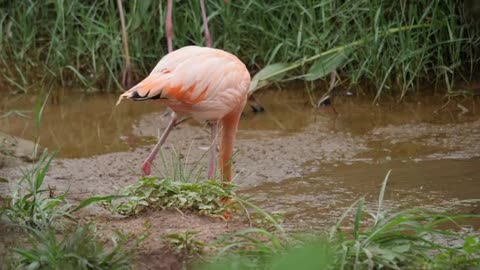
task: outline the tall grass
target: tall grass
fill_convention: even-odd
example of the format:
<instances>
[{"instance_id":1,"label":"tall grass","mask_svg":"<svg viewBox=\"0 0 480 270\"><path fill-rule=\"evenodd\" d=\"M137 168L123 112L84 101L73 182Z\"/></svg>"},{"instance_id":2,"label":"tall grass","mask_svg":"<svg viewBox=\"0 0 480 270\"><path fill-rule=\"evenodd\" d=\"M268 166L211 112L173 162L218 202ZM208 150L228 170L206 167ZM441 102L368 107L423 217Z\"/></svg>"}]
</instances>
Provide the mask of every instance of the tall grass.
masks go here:
<instances>
[{"instance_id":1,"label":"tall grass","mask_svg":"<svg viewBox=\"0 0 480 270\"><path fill-rule=\"evenodd\" d=\"M478 50L479 36L470 18L475 18L475 14L465 15L464 1L432 0L409 1L329 0L266 1L251 0L245 1L231 1L207 0L206 4L215 47L222 48L239 56L254 72L271 63L290 63L311 57L331 49L357 42L363 44L345 52L345 57L336 68L348 86L361 86L379 94L388 92L403 95L422 84L442 85L451 90L455 81L471 79L478 66L479 54ZM117 6L114 0L74 1L36 1L20 0L16 1L0 1L0 64L1 80L20 91L29 91L29 86L45 78L52 78L63 85L81 84L86 88L117 89L123 69L124 52ZM166 1L132 0L123 3L133 71L137 78L144 76L167 51L165 33ZM192 44L201 45L205 44L199 1L175 1L174 18L175 31L174 46L179 47ZM416 25L429 25L422 28L382 35L386 31ZM306 64L291 75L309 74L310 64Z\"/></svg>"}]
</instances>

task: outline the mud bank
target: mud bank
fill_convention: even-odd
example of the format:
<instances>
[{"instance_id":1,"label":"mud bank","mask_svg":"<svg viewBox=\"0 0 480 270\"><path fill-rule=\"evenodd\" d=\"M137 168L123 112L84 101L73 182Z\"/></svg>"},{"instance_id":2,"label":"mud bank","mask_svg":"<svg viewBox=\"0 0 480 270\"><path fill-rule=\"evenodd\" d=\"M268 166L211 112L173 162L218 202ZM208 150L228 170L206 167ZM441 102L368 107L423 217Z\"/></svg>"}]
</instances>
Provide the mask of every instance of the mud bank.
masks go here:
<instances>
[{"instance_id":1,"label":"mud bank","mask_svg":"<svg viewBox=\"0 0 480 270\"><path fill-rule=\"evenodd\" d=\"M475 102L461 102L469 111L464 113L454 104L439 111L443 104L437 101L431 103L410 103L381 106L372 106L369 100L343 98L335 100L334 107L312 108L303 95L286 91L274 96L262 95L268 112L261 114L254 114L246 110L241 125L236 146L237 152L234 165L236 173L235 183L239 185L239 192L254 197L255 202L270 211L282 212L286 217L285 226L292 229L324 228L336 221L344 209L361 196L367 196L367 207L374 209L379 188L387 171L393 169L387 196L387 205L393 207L421 206L465 213L475 213L479 210L480 182L477 168L480 163L480 117L475 111ZM140 166L170 118L159 109L153 113L144 108L138 111L133 110L136 103L117 113L124 118L110 121L111 111L100 113L94 133L87 124L85 131L63 129L69 142L79 144L69 148L68 156L81 156L77 158L61 156L54 161L44 184L57 188L58 192L68 190L70 199L81 200L94 195L109 195L128 185L136 183L141 175ZM154 261L166 251L158 237L168 233L189 230L200 231L199 238L208 242L217 236L248 225L240 219L228 224L219 219L172 211L153 212L134 218L115 217L101 209L94 208L84 216L114 228L124 229L136 233L145 231L145 224L149 224L150 232L154 235L145 244L142 257ZM163 150L166 159L180 159L187 164L207 164L208 154L204 149L210 146L208 128L195 122L189 122L178 127L172 132ZM21 170L33 165L25 162L1 169L0 177L8 179L20 179ZM95 144L94 153L111 152L90 156L91 150L78 150L96 140L103 140L104 144ZM159 157L155 162L154 173L161 175L169 170L162 165ZM49 147L61 144L60 138L42 140L53 143ZM6 195L7 185L0 185L0 192ZM70 128L71 117L65 112L65 120ZM16 123L7 131L20 130ZM105 128L110 123L118 128ZM109 98L104 107L113 102ZM180 262L172 258L172 265Z\"/></svg>"},{"instance_id":2,"label":"mud bank","mask_svg":"<svg viewBox=\"0 0 480 270\"><path fill-rule=\"evenodd\" d=\"M353 129L338 128L346 122L342 117L349 114L338 109L336 114L329 110L317 111L314 118L301 131L275 130L240 130L236 147L238 151L235 162L236 177L235 182L242 188L252 191L249 187L264 185L268 186L285 181L293 181L291 185L296 186L296 181L287 179L315 179L315 173L331 171L340 166L343 171L356 170L357 175L350 175L362 185L366 181L381 182L383 178L367 179L368 166L374 167L379 164L385 164L385 174L389 164L396 162L400 164L392 167L401 167L401 163L460 159L465 160L480 157L480 144L476 143L480 138L480 119L461 123L434 124L421 122L374 127L359 133ZM93 195L113 194L123 187L136 182L141 175L139 167L150 151L151 145L122 152L111 153L87 158L71 158L56 159L46 180L46 184L54 186L59 190L69 190L72 198L80 200ZM201 125L194 123L181 125L173 131L164 148L164 154L167 158L175 158L182 154L183 163L192 164L203 158L201 162L206 166L208 155L204 150L210 145L208 129ZM167 123L170 117L159 112L144 115L134 125L131 136L149 138L144 141L153 144L156 136ZM19 167L3 168L0 177L14 179L22 176ZM156 160L155 172L161 174L169 169L162 168L162 162L160 158ZM274 194L269 194L273 201L285 199ZM323 188L312 190L320 195L324 194ZM363 172L355 168L365 163ZM376 186L372 186L371 194L376 192ZM246 118L256 116L246 115Z\"/></svg>"}]
</instances>

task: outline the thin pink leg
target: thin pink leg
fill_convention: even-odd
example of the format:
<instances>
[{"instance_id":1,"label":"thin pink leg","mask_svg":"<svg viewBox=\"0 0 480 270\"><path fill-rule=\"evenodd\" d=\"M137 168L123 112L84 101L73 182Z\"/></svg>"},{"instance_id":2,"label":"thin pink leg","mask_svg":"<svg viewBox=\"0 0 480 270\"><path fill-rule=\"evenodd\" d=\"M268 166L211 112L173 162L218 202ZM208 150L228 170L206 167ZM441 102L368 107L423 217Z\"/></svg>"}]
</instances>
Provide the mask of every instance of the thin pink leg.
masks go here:
<instances>
[{"instance_id":1,"label":"thin pink leg","mask_svg":"<svg viewBox=\"0 0 480 270\"><path fill-rule=\"evenodd\" d=\"M213 42L211 37L208 25L207 17L206 12L205 2L204 0L200 0L202 13L203 22L204 22L205 33L206 45L207 47L211 47L213 46Z\"/></svg>"},{"instance_id":2,"label":"thin pink leg","mask_svg":"<svg viewBox=\"0 0 480 270\"><path fill-rule=\"evenodd\" d=\"M215 172L216 172L215 168L217 156L217 141L218 121L213 121L211 124L211 132L212 142L211 153L208 177L209 180L214 180L215 178Z\"/></svg>"},{"instance_id":3,"label":"thin pink leg","mask_svg":"<svg viewBox=\"0 0 480 270\"><path fill-rule=\"evenodd\" d=\"M172 118L166 129L163 133L159 141L155 146L152 151L144 162L142 166L143 173L143 177L151 174L151 164L155 158L162 145L165 141L173 127L175 127L177 123L177 118L175 113L172 113Z\"/></svg>"},{"instance_id":4,"label":"thin pink leg","mask_svg":"<svg viewBox=\"0 0 480 270\"><path fill-rule=\"evenodd\" d=\"M168 52L172 52L173 50L173 22L172 18L173 4L173 0L168 0L167 7L166 25L167 39Z\"/></svg>"}]
</instances>

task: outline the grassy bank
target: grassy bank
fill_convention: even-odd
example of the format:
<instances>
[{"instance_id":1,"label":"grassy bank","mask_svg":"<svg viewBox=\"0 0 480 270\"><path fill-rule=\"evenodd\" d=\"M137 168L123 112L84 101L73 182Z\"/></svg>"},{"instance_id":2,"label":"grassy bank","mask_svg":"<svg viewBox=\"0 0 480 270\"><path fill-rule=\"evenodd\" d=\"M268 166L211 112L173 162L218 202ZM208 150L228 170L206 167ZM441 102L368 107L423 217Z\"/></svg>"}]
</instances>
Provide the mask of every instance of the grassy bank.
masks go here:
<instances>
[{"instance_id":1,"label":"grassy bank","mask_svg":"<svg viewBox=\"0 0 480 270\"><path fill-rule=\"evenodd\" d=\"M248 66L253 73L271 63L290 63L311 57L331 49L357 42L362 44L343 52L342 59L335 66L341 77L350 86L374 86L363 88L384 93L405 93L423 84L438 85L451 89L454 82L460 80L470 80L477 68L479 57L478 49L479 38L473 20L475 11L473 1L449 1L445 0L425 1L310 0L288 1L233 1L207 0L207 7L214 46L237 54ZM84 87L110 91L120 88L119 82L124 64L124 54L117 8L114 0L78 1L0 1L0 63L1 83L25 92L38 82L56 82L65 86L76 84ZM144 76L166 52L165 25L166 1L143 0L123 1L133 70L137 78ZM174 18L175 31L174 46L179 47L191 44L204 45L204 40L199 1L175 1ZM295 76L308 73L313 62L301 66L289 74ZM385 31L424 24L425 27L384 35ZM322 75L313 79L323 79Z\"/></svg>"},{"instance_id":2,"label":"grassy bank","mask_svg":"<svg viewBox=\"0 0 480 270\"><path fill-rule=\"evenodd\" d=\"M264 216L267 226L246 228L226 235L219 235L216 241L205 243L198 239L196 231L174 232L152 241L164 240L179 256L184 269L290 269L294 267L301 269L477 269L480 264L480 242L477 233L459 225L460 220L467 218L479 219L479 215L449 215L421 209L393 210L385 207L384 196L388 182L388 172L379 194L377 207L372 211L366 210L364 198L357 200L344 212L335 225L322 231L295 233L286 233L278 222L270 215L247 201L241 202ZM129 194L121 198L117 196L91 197L75 205L68 203L68 194L57 194L43 184L54 156L44 153L37 165L28 170L0 207L0 227L3 231L0 240L9 233L15 235L15 240L4 250L0 250L5 269L135 269L135 257L142 249L141 243L151 237L143 231L122 232L117 229L109 242L104 232L105 228L97 227L93 221L86 223L76 211L96 202L107 202L113 199L125 199L130 202L117 209L126 210L125 205L137 204L154 211L166 208L189 209L200 213L204 210L210 214L215 214L215 210L224 210L217 201L219 194L233 196L217 184L209 182L198 184L169 179L159 180L151 178L142 179L138 185L128 187ZM119 211L133 219L140 218L133 212ZM162 261L166 255L164 251L153 260ZM187 192L177 192L177 188L172 188L173 182ZM144 261L144 266L156 263Z\"/></svg>"}]
</instances>

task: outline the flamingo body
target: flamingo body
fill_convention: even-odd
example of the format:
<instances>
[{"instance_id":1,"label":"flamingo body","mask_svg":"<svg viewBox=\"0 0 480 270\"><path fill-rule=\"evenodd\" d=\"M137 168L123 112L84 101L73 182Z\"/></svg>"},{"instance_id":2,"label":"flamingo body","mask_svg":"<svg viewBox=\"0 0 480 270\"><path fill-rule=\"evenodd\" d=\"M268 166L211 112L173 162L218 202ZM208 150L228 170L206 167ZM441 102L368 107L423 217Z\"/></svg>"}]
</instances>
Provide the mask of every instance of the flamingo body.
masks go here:
<instances>
[{"instance_id":1,"label":"flamingo body","mask_svg":"<svg viewBox=\"0 0 480 270\"><path fill-rule=\"evenodd\" d=\"M120 98L129 98L135 100L157 99L168 106L175 112L181 114L187 114L198 120L219 120L238 107L244 108L250 82L250 75L244 64L235 56L222 50L204 47L188 46L168 54L160 60L149 76L126 92Z\"/></svg>"},{"instance_id":2,"label":"flamingo body","mask_svg":"<svg viewBox=\"0 0 480 270\"><path fill-rule=\"evenodd\" d=\"M247 96L250 83L250 75L244 64L235 56L222 50L204 47L188 46L172 52L163 57L149 75L142 81L120 96L117 104L124 98L132 99L138 101L142 100L155 99L171 108L174 114L189 115L200 121L212 121L215 126L218 121L222 126L222 141L220 149L220 162L223 179L228 181L232 180L231 164L230 160L232 155L239 119L247 100ZM143 168L146 174L150 173L149 169L145 171L145 165L149 165L158 151L157 145L145 163ZM167 134L175 124L175 115L166 132ZM161 139L160 145L164 142Z\"/></svg>"}]
</instances>

